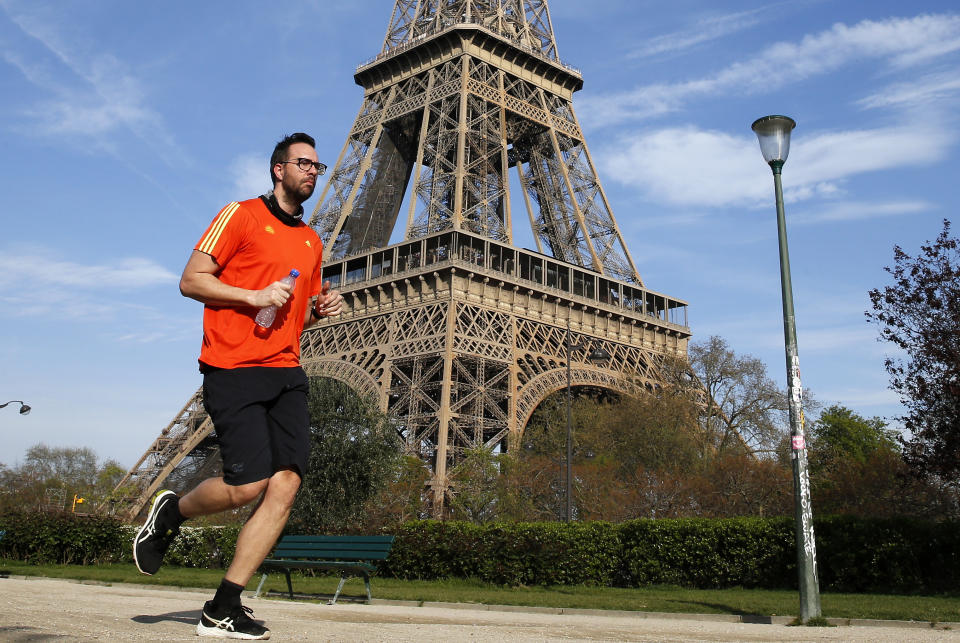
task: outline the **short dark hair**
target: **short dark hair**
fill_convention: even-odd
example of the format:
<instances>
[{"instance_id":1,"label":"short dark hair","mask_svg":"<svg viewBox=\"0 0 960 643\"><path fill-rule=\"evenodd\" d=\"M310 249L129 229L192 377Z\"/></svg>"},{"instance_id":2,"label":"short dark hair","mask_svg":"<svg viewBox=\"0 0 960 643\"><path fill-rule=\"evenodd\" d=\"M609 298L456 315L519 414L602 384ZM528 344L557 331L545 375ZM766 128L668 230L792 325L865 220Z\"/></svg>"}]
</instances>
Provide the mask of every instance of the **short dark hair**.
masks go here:
<instances>
[{"instance_id":1,"label":"short dark hair","mask_svg":"<svg viewBox=\"0 0 960 643\"><path fill-rule=\"evenodd\" d=\"M277 163L286 160L286 153L291 145L297 143L305 143L315 148L315 139L302 131L286 136L276 144L270 162L270 174L272 182L274 185L279 181L274 173L274 168Z\"/></svg>"}]
</instances>

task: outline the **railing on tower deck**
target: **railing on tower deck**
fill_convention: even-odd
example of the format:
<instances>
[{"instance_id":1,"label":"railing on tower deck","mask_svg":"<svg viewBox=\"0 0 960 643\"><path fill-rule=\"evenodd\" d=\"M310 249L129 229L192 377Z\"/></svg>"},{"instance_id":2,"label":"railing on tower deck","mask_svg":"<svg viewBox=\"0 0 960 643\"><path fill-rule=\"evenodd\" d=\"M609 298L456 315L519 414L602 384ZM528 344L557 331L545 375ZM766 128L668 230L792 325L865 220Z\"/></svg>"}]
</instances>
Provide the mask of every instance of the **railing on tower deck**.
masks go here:
<instances>
[{"instance_id":1,"label":"railing on tower deck","mask_svg":"<svg viewBox=\"0 0 960 643\"><path fill-rule=\"evenodd\" d=\"M430 38L435 37L461 26L468 26L474 29L480 29L493 36L507 41L512 45L547 63L557 65L578 76L582 75L580 69L544 54L541 49L508 36L497 32L484 25L478 18L467 19L463 18L455 22L449 22L441 31L421 34L408 41L393 47L364 62L357 66L356 71L358 72L385 59L409 50L419 45Z\"/></svg>"},{"instance_id":2,"label":"railing on tower deck","mask_svg":"<svg viewBox=\"0 0 960 643\"><path fill-rule=\"evenodd\" d=\"M443 267L448 265L496 274L518 285L527 284L547 293L571 297L579 303L588 303L652 318L663 324L684 331L689 329L686 302L555 259L531 250L520 249L463 231L447 231L340 259L323 267L323 279L331 282L333 288L348 289L355 284L387 281L423 270L426 266Z\"/></svg>"}]
</instances>

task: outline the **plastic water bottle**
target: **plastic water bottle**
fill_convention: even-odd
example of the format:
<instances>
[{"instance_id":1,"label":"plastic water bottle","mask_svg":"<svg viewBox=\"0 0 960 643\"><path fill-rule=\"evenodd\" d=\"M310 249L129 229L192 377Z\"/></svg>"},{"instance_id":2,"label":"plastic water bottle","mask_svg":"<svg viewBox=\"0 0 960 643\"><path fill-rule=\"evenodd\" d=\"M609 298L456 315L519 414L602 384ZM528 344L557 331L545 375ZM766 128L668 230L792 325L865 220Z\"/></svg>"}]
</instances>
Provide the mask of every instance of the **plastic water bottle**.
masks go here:
<instances>
[{"instance_id":1,"label":"plastic water bottle","mask_svg":"<svg viewBox=\"0 0 960 643\"><path fill-rule=\"evenodd\" d=\"M270 305L260 309L255 319L256 323L263 328L270 328L274 322L277 311L277 305ZM293 286L296 279L300 274L298 270L292 269L288 276L284 277L280 282L288 285Z\"/></svg>"}]
</instances>

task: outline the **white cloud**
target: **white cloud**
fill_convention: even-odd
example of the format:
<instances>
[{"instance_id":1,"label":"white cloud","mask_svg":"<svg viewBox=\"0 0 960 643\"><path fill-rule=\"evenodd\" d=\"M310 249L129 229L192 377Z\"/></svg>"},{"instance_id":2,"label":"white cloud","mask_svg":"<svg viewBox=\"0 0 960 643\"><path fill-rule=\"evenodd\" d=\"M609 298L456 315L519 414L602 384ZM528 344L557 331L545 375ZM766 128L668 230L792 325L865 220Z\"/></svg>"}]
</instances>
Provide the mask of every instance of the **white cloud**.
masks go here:
<instances>
[{"instance_id":1,"label":"white cloud","mask_svg":"<svg viewBox=\"0 0 960 643\"><path fill-rule=\"evenodd\" d=\"M168 133L161 115L150 106L149 94L144 83L117 56L98 50L96 43L85 42L68 36L70 26L61 23L59 14L34 5L20 5L15 8L5 2L3 9L22 32L42 45L48 56L42 57L17 51L4 43L2 54L4 60L18 69L29 82L48 93L50 97L25 110L26 114L34 120L34 131L44 135L75 135L94 138L104 147L112 149L113 143L108 135L120 128L126 128L150 146L171 165L185 163L185 156ZM65 78L62 72L64 66L71 75Z\"/></svg>"},{"instance_id":2,"label":"white cloud","mask_svg":"<svg viewBox=\"0 0 960 643\"><path fill-rule=\"evenodd\" d=\"M772 191L769 170L764 165L754 136L739 136L688 126L655 130L624 136L617 146L598 155L603 174L638 190L648 199L676 206L759 206L768 202ZM798 202L815 197L832 197L842 192L838 184L855 175L900 167L930 164L946 157L956 137L928 123L914 125L841 132L814 133L808 137L793 137L790 157L783 173L789 174L785 196L788 201Z\"/></svg>"},{"instance_id":3,"label":"white cloud","mask_svg":"<svg viewBox=\"0 0 960 643\"><path fill-rule=\"evenodd\" d=\"M695 25L689 29L662 35L647 40L642 47L637 48L629 54L628 58L643 58L687 50L703 43L723 37L753 26L761 22L760 17L761 13L769 12L769 6L765 8L717 16L705 17L697 20Z\"/></svg>"},{"instance_id":4,"label":"white cloud","mask_svg":"<svg viewBox=\"0 0 960 643\"><path fill-rule=\"evenodd\" d=\"M926 201L901 200L885 202L852 202L846 201L826 204L815 207L807 206L790 214L791 225L809 225L830 222L853 221L918 214L934 210L936 205Z\"/></svg>"},{"instance_id":5,"label":"white cloud","mask_svg":"<svg viewBox=\"0 0 960 643\"><path fill-rule=\"evenodd\" d=\"M119 259L112 263L87 265L55 257L52 252L41 248L30 248L19 250L0 250L0 287L7 289L15 288L19 291L36 288L41 293L50 288L65 288L92 290L121 289L128 290L168 284L177 281L180 277L150 259L133 257Z\"/></svg>"},{"instance_id":6,"label":"white cloud","mask_svg":"<svg viewBox=\"0 0 960 643\"><path fill-rule=\"evenodd\" d=\"M234 178L235 198L250 198L267 192L272 187L268 172L270 156L249 154L234 159L230 166L230 172Z\"/></svg>"},{"instance_id":7,"label":"white cloud","mask_svg":"<svg viewBox=\"0 0 960 643\"><path fill-rule=\"evenodd\" d=\"M893 68L906 68L937 58L960 49L960 15L922 15L912 18L896 18L883 21L865 20L851 27L841 23L819 33L805 36L798 42L781 42L726 67L712 76L677 83L642 86L630 91L606 95L584 97L577 106L584 125L607 126L633 120L641 120L681 109L687 100L699 97L733 93L764 93L868 59L883 59Z\"/></svg>"},{"instance_id":8,"label":"white cloud","mask_svg":"<svg viewBox=\"0 0 960 643\"><path fill-rule=\"evenodd\" d=\"M915 81L890 85L882 91L871 95L858 101L859 105L866 109L884 107L921 105L930 104L952 96L960 92L960 74L954 72L927 75Z\"/></svg>"}]
</instances>

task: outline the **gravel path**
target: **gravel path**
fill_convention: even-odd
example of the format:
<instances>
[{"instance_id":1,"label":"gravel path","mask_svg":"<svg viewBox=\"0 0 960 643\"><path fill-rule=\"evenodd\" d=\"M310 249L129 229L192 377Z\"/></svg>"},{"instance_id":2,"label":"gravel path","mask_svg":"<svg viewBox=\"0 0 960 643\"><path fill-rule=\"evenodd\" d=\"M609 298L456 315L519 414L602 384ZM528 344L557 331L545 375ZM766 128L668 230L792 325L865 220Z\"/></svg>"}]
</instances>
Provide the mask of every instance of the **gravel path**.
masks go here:
<instances>
[{"instance_id":1,"label":"gravel path","mask_svg":"<svg viewBox=\"0 0 960 643\"><path fill-rule=\"evenodd\" d=\"M586 610L564 613L548 610L529 611L521 609L402 604L377 601L371 605L345 603L334 606L289 601L246 598L244 603L254 609L256 618L265 620L274 641L311 641L470 642L637 641L651 642L698 641L858 641L876 643L915 641L960 641L960 630L933 629L905 623L875 622L870 624L824 628L801 628L782 625L731 622L734 617L629 613L600 614ZM210 592L118 584L111 586L68 581L17 577L0 579L0 641L29 642L54 641L197 641L195 627L203 601L210 597Z\"/></svg>"}]
</instances>

